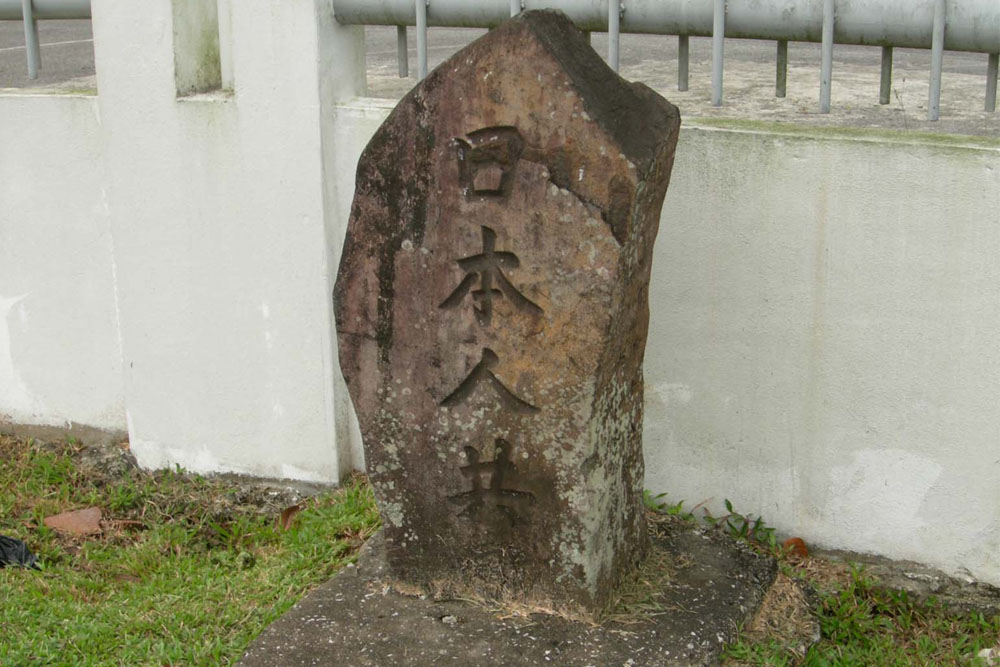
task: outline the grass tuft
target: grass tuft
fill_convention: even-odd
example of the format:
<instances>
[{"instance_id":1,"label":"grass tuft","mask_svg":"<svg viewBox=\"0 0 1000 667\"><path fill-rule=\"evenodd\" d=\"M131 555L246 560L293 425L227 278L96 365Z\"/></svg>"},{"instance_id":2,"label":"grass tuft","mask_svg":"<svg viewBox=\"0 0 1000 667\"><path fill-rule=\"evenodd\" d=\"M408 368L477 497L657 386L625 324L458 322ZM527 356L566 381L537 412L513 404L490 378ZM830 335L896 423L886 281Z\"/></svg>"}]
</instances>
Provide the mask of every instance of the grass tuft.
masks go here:
<instances>
[{"instance_id":1,"label":"grass tuft","mask_svg":"<svg viewBox=\"0 0 1000 667\"><path fill-rule=\"evenodd\" d=\"M150 473L133 470L109 477L81 469L75 462L83 447L75 443L45 445L0 437L0 534L24 540L45 566L43 573L9 567L0 570L0 606L4 611L0 664L109 665L232 664L262 629L355 556L357 549L379 526L370 488L362 477L354 477L338 489L305 500L287 531L277 524L281 509L233 484L173 470ZM58 512L100 506L105 518L103 534L82 538L63 535L44 527L43 519Z\"/></svg>"},{"instance_id":2,"label":"grass tuft","mask_svg":"<svg viewBox=\"0 0 1000 667\"><path fill-rule=\"evenodd\" d=\"M786 590L773 601L765 600L761 615L736 644L726 648L724 665L745 665L986 665L975 657L982 650L1000 645L1000 615L989 618L980 613L955 613L934 600L918 601L905 592L884 587L858 567L850 567L816 558L789 558L783 564L779 580L787 583ZM804 626L806 615L811 615L818 627L820 637L809 639L808 632L788 632L789 621L775 623L773 616L796 619ZM816 600L810 605L801 594L797 601L793 580L798 580L816 592ZM769 603L777 608L768 610Z\"/></svg>"},{"instance_id":3,"label":"grass tuft","mask_svg":"<svg viewBox=\"0 0 1000 667\"><path fill-rule=\"evenodd\" d=\"M861 568L802 555L778 545L775 533L761 518L737 512L730 501L725 500L727 514L717 518L705 511L702 521L761 552L779 558L780 575L765 597L757 616L741 631L739 640L725 649L723 664L732 667L740 665L846 665L900 665L988 665L976 655L985 649L1000 651L1000 615L988 617L981 613L959 613L935 600L917 601L906 592L886 588ZM666 494L654 495L647 491L643 498L652 515L692 522L700 521L682 503L670 504L663 500Z\"/></svg>"}]
</instances>

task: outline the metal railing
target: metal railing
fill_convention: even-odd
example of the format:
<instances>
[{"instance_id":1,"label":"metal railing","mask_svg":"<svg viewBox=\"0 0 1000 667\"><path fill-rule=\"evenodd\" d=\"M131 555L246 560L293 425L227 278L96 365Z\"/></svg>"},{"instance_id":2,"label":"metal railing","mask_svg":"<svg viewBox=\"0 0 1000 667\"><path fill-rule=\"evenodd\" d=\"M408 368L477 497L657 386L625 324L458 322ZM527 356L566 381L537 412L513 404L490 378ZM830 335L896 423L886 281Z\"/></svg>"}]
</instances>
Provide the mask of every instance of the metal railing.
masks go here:
<instances>
[{"instance_id":1,"label":"metal railing","mask_svg":"<svg viewBox=\"0 0 1000 667\"><path fill-rule=\"evenodd\" d=\"M333 0L335 18L343 24L396 25L401 76L407 75L405 26L416 26L418 72L421 79L427 74L427 27L436 26L489 28L522 11L532 9L558 9L567 14L582 31L608 31L608 63L617 71L619 60L619 37L621 32L678 35L678 90L688 90L689 36L712 37L712 103L718 107L723 101L724 37L777 41L775 95L785 97L787 74L787 46L789 41L821 43L819 112L830 112L834 44L882 46L880 103L888 105L894 47L931 49L928 120L938 120L944 49L988 53L985 111L995 111L1000 43L1000 0L873 0L866 2L838 0Z\"/></svg>"},{"instance_id":2,"label":"metal railing","mask_svg":"<svg viewBox=\"0 0 1000 667\"><path fill-rule=\"evenodd\" d=\"M91 7L90 0L0 0L0 20L23 20L24 24L26 53L29 79L36 79L41 65L41 54L38 33L38 21L50 19L91 19Z\"/></svg>"},{"instance_id":3,"label":"metal railing","mask_svg":"<svg viewBox=\"0 0 1000 667\"><path fill-rule=\"evenodd\" d=\"M992 112L996 109L998 70L1000 66L1000 0L874 0L866 2L827 0L550 0L333 0L335 17L343 24L397 25L399 76L408 76L406 25L416 26L418 74L421 79L427 74L427 30L429 26L492 27L523 10L547 8L563 10L583 31L608 31L608 63L617 71L621 32L678 35L678 91L688 90L689 36L712 37L712 103L719 107L723 103L724 37L777 40L775 93L778 98L786 95L788 41L821 43L819 112L830 112L833 44L882 46L879 103L889 104L894 46L931 49L928 120L938 120L944 49L988 53L984 110ZM37 21L51 19L90 19L90 0L0 0L0 20L23 20L29 79L37 78L41 63Z\"/></svg>"}]
</instances>

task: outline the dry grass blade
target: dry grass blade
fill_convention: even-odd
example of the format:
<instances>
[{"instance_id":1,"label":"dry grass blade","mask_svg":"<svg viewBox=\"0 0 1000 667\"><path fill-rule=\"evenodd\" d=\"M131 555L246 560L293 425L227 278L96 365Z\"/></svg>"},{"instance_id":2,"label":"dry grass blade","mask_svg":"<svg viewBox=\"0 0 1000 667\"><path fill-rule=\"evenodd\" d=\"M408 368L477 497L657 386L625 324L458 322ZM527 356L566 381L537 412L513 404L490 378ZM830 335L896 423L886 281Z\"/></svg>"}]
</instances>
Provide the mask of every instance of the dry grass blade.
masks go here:
<instances>
[{"instance_id":1,"label":"dry grass blade","mask_svg":"<svg viewBox=\"0 0 1000 667\"><path fill-rule=\"evenodd\" d=\"M602 622L629 625L651 622L652 618L667 611L662 602L661 595L678 569L678 564L670 553L654 544L648 556L633 574L624 580L617 590L615 597L601 617Z\"/></svg>"},{"instance_id":2,"label":"dry grass blade","mask_svg":"<svg viewBox=\"0 0 1000 667\"><path fill-rule=\"evenodd\" d=\"M757 613L746 630L748 637L756 641L767 639L775 639L787 646L791 646L797 655L802 656L811 644L819 639L820 631L818 622L811 610L809 602L801 587L786 574L780 573L766 594Z\"/></svg>"},{"instance_id":3,"label":"dry grass blade","mask_svg":"<svg viewBox=\"0 0 1000 667\"><path fill-rule=\"evenodd\" d=\"M304 504L300 503L284 508L279 517L279 528L284 531L289 530L295 517L301 512Z\"/></svg>"},{"instance_id":4,"label":"dry grass blade","mask_svg":"<svg viewBox=\"0 0 1000 667\"><path fill-rule=\"evenodd\" d=\"M100 523L103 532L107 534L128 531L136 532L147 529L146 523L137 520L115 519L103 519Z\"/></svg>"}]
</instances>

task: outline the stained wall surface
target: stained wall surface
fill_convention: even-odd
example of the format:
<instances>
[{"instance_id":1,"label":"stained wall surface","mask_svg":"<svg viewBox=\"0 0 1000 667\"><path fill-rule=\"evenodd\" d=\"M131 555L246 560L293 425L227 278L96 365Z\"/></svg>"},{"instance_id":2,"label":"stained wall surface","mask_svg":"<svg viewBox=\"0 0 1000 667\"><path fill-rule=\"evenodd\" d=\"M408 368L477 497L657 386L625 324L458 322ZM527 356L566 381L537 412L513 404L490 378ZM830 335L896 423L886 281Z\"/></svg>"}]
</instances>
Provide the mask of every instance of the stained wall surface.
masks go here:
<instances>
[{"instance_id":1,"label":"stained wall surface","mask_svg":"<svg viewBox=\"0 0 1000 667\"><path fill-rule=\"evenodd\" d=\"M682 139L658 243L651 294L652 323L646 366L646 426L647 485L693 505L707 499L717 510L724 499L816 544L914 559L996 581L1000 578L1000 348L996 334L1000 320L1000 149L879 135L833 136L691 127Z\"/></svg>"},{"instance_id":2,"label":"stained wall surface","mask_svg":"<svg viewBox=\"0 0 1000 667\"><path fill-rule=\"evenodd\" d=\"M25 424L65 427L81 424L121 433L125 427L120 351L114 293L114 266L105 174L102 169L101 121L94 96L13 95L0 97L0 425Z\"/></svg>"}]
</instances>

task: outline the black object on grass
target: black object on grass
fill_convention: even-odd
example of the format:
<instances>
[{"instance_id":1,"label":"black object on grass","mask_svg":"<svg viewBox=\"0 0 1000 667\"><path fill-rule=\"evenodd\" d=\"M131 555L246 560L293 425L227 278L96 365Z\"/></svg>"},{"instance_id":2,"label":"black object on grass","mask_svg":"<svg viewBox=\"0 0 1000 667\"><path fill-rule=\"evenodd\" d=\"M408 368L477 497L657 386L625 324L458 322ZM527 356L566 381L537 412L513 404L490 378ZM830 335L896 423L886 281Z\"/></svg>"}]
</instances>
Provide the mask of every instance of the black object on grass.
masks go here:
<instances>
[{"instance_id":1,"label":"black object on grass","mask_svg":"<svg viewBox=\"0 0 1000 667\"><path fill-rule=\"evenodd\" d=\"M8 565L22 566L26 568L40 570L41 568L37 561L36 556L30 552L25 543L19 540L0 535L0 569Z\"/></svg>"}]
</instances>

